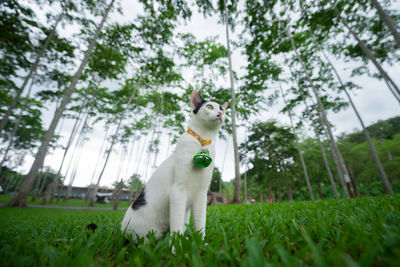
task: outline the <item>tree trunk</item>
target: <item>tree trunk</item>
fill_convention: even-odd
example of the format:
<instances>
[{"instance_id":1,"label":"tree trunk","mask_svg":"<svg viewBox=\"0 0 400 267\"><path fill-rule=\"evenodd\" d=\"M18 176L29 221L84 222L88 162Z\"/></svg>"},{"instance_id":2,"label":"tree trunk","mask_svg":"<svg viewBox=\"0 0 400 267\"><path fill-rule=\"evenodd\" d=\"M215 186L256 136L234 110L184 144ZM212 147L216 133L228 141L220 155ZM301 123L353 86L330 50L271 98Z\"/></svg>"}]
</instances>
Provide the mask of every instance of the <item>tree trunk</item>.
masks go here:
<instances>
[{"instance_id":1,"label":"tree trunk","mask_svg":"<svg viewBox=\"0 0 400 267\"><path fill-rule=\"evenodd\" d=\"M334 139L333 134L331 130L329 121L328 121L325 109L316 88L308 71L304 62L298 52L296 47L292 36L288 30L282 26L280 21L278 20L281 28L285 31L287 36L290 40L292 48L295 53L297 58L301 64L302 68L305 73L307 80L310 84L320 110L320 114L321 122L324 124L330 139L330 143L332 146L332 151L335 158L336 156L336 161L339 167L340 173L341 181L345 196L346 196L348 199L349 195L347 191L346 186L344 186L344 182L350 182L349 176L342 157Z\"/></svg>"},{"instance_id":2,"label":"tree trunk","mask_svg":"<svg viewBox=\"0 0 400 267\"><path fill-rule=\"evenodd\" d=\"M309 110L307 103L303 97L303 101L306 107L306 112L308 115L312 124L316 138L317 138L321 152L323 159L325 167L328 173L328 177L334 194L336 198L340 198L339 194L336 188L336 184L330 167L329 164L326 154L325 149L322 142L316 125Z\"/></svg>"},{"instance_id":3,"label":"tree trunk","mask_svg":"<svg viewBox=\"0 0 400 267\"><path fill-rule=\"evenodd\" d=\"M353 189L351 186L351 182L350 177L345 166L343 159L335 140L332 138L334 138L332 133L330 127L329 128L324 125L324 127L326 134L327 139L331 149L332 156L336 166L338 166L337 170L338 170L339 175L342 189L343 189L346 198L347 197L352 197L353 193ZM321 122L324 118L320 118Z\"/></svg>"},{"instance_id":4,"label":"tree trunk","mask_svg":"<svg viewBox=\"0 0 400 267\"><path fill-rule=\"evenodd\" d=\"M245 152L246 152L244 160L244 191L245 203L248 203L248 193L247 180L248 162L247 156L248 152L247 144L248 140L247 135L247 131L245 127L245 142L244 140L245 148Z\"/></svg>"},{"instance_id":5,"label":"tree trunk","mask_svg":"<svg viewBox=\"0 0 400 267\"><path fill-rule=\"evenodd\" d=\"M91 193L91 195L89 201L89 206L92 207L94 206L94 201L95 203L96 196L101 179L104 173L106 167L114 145L115 144L116 136L113 136L112 141L110 145L110 147L106 153L107 153L106 158L101 171L99 175L98 180L96 184ZM118 128L117 126L117 132L118 130L119 126Z\"/></svg>"},{"instance_id":6,"label":"tree trunk","mask_svg":"<svg viewBox=\"0 0 400 267\"><path fill-rule=\"evenodd\" d=\"M65 195L63 199L63 202L66 202L69 198L71 194L72 190L72 180L67 188Z\"/></svg>"},{"instance_id":7,"label":"tree trunk","mask_svg":"<svg viewBox=\"0 0 400 267\"><path fill-rule=\"evenodd\" d=\"M295 76L290 66L288 66L293 79L295 78L298 89L301 91L302 95L302 99L304 104L306 108L306 113L310 120L316 137L318 141L326 170L327 170L329 180L333 191L336 198L340 198L339 194L336 188L336 184L330 167L328 161L326 154L325 149L321 140L319 132L311 113L307 103L306 98L307 93L302 89ZM339 168L337 165L335 166Z\"/></svg>"},{"instance_id":8,"label":"tree trunk","mask_svg":"<svg viewBox=\"0 0 400 267\"><path fill-rule=\"evenodd\" d=\"M99 166L100 160L102 159L102 155L105 154L103 151L105 145L107 140L109 128L108 127L105 129L105 133L103 141L101 144L96 163L96 165L94 166L92 178L90 181L89 187L88 190L88 197L91 193L91 190L89 190L90 186L92 186L95 176L96 178L96 173L97 169Z\"/></svg>"},{"instance_id":9,"label":"tree trunk","mask_svg":"<svg viewBox=\"0 0 400 267\"><path fill-rule=\"evenodd\" d=\"M61 182L61 186L67 188L66 186L65 185L65 181L69 175L71 169L71 177L73 174L75 165L73 165L74 159L76 158L75 155L78 150L77 148L80 141L78 138L75 148L72 153L71 158L66 169L66 173L63 179L59 179L57 182L57 184L56 190L57 190L61 187L59 185L58 187L59 182ZM57 193L57 197L56 202L58 203L60 200L61 194L59 194ZM53 201L53 196L56 192L52 192L52 196L50 200L50 203L54 202ZM64 194L63 195L64 201L68 191L67 189L66 189ZM60 180L62 181L59 181Z\"/></svg>"},{"instance_id":10,"label":"tree trunk","mask_svg":"<svg viewBox=\"0 0 400 267\"><path fill-rule=\"evenodd\" d=\"M90 43L79 68L73 77L71 83L66 90L62 100L54 115L53 119L48 130L45 135L30 170L25 179L22 185L20 190L15 198L11 200L8 204L10 206L26 207L27 204L26 201L33 183L36 178L37 173L43 164L46 153L50 142L54 135L54 132L60 118L61 118L62 114L70 100L75 87L79 80L83 71L87 64L90 57L91 53L94 48L97 39L100 33L107 18L108 14L111 9L113 5L115 0L111 0L97 29Z\"/></svg>"},{"instance_id":11,"label":"tree trunk","mask_svg":"<svg viewBox=\"0 0 400 267\"><path fill-rule=\"evenodd\" d=\"M3 184L2 187L4 187L3 195L4 194L7 192L8 192L9 189L12 182L12 180L10 177L9 179L5 179L3 182L5 183L5 187Z\"/></svg>"},{"instance_id":12,"label":"tree trunk","mask_svg":"<svg viewBox=\"0 0 400 267\"><path fill-rule=\"evenodd\" d=\"M291 114L289 110L288 113L291 125L292 131L295 137L296 146L299 156L301 164L306 182L307 187L309 192L310 197L313 201L315 199L314 196L309 178L307 169L302 152L300 147L299 142L294 126ZM280 88L284 102L285 106L287 106L287 105L284 93L282 88L280 84Z\"/></svg>"},{"instance_id":13,"label":"tree trunk","mask_svg":"<svg viewBox=\"0 0 400 267\"><path fill-rule=\"evenodd\" d=\"M372 4L376 9L383 22L386 24L392 34L395 41L398 47L400 48L400 35L397 29L398 27L397 23L392 19L386 11L385 11L377 0L370 0Z\"/></svg>"},{"instance_id":14,"label":"tree trunk","mask_svg":"<svg viewBox=\"0 0 400 267\"><path fill-rule=\"evenodd\" d=\"M229 188L226 188L226 190L227 202L230 203L230 199Z\"/></svg>"},{"instance_id":15,"label":"tree trunk","mask_svg":"<svg viewBox=\"0 0 400 267\"><path fill-rule=\"evenodd\" d=\"M396 94L396 93L392 87L388 82L388 81L384 79L385 82L390 91L393 95L396 100L400 103L400 95Z\"/></svg>"},{"instance_id":16,"label":"tree trunk","mask_svg":"<svg viewBox=\"0 0 400 267\"><path fill-rule=\"evenodd\" d=\"M45 205L47 201L47 199L50 195L50 193L54 185L52 181L51 183L48 184L44 193L44 195L42 199L41 205Z\"/></svg>"},{"instance_id":17,"label":"tree trunk","mask_svg":"<svg viewBox=\"0 0 400 267\"><path fill-rule=\"evenodd\" d=\"M61 171L64 165L65 159L71 145L75 137L77 131L80 125L82 113L79 113L77 118L76 119L72 130L66 146L64 150L63 156L58 170L49 190L46 189L45 196L42 201L42 205L45 205L47 201L47 198L51 197L50 198L50 203L52 203L57 189L59 184L59 180L61 175ZM86 103L86 102L81 106L80 110L80 112Z\"/></svg>"},{"instance_id":18,"label":"tree trunk","mask_svg":"<svg viewBox=\"0 0 400 267\"><path fill-rule=\"evenodd\" d=\"M222 164L221 173L223 173L225 165L226 157L228 152L229 146L229 136L226 141L226 146L224 155ZM222 184L222 180L221 178L220 187L220 194L222 191L222 187L221 182Z\"/></svg>"},{"instance_id":19,"label":"tree trunk","mask_svg":"<svg viewBox=\"0 0 400 267\"><path fill-rule=\"evenodd\" d=\"M4 192L8 192L12 190L14 186L15 187L17 183L17 179L14 175L10 177L7 184L5 189Z\"/></svg>"},{"instance_id":20,"label":"tree trunk","mask_svg":"<svg viewBox=\"0 0 400 267\"><path fill-rule=\"evenodd\" d=\"M5 192L13 191L17 191L15 189L18 183L18 181L17 177L14 176L16 175L12 175L9 179L9 183L8 181L7 185L5 189Z\"/></svg>"},{"instance_id":21,"label":"tree trunk","mask_svg":"<svg viewBox=\"0 0 400 267\"><path fill-rule=\"evenodd\" d=\"M71 169L71 181L73 182L76 169L81 153L81 146L83 146L84 139L86 134L85 131L87 127L87 123L89 116L89 112L87 112L84 122L75 145L75 148L72 153L71 158L66 169L66 171L65 175L63 179L61 179L61 184L64 185L65 181L69 174L69 173ZM60 174L55 178L59 178L56 181L56 187L54 188L59 188L58 186L60 179L59 180ZM53 201L54 195L57 192L52 192L51 198L50 199L50 203L54 202ZM64 200L65 202L67 197L68 199L68 192L71 189L67 190L66 189L66 194L64 196ZM61 194L58 194L56 202L58 203L60 199ZM74 155L78 152L78 156ZM61 165L59 171L61 171ZM68 185L71 186L73 185Z\"/></svg>"},{"instance_id":22,"label":"tree trunk","mask_svg":"<svg viewBox=\"0 0 400 267\"><path fill-rule=\"evenodd\" d=\"M85 141L86 134L88 130L87 127L88 129L87 123L88 125L89 112L86 117L83 125L78 139L76 148L74 152L78 150L78 154L75 159L75 163L71 174L71 178L64 201L65 203L69 198L72 190L72 186L74 182L76 176L77 170L80 160L82 153L83 148Z\"/></svg>"},{"instance_id":23,"label":"tree trunk","mask_svg":"<svg viewBox=\"0 0 400 267\"><path fill-rule=\"evenodd\" d=\"M28 82L37 69L41 58L46 50L51 40L54 36L56 32L56 29L63 16L63 12L61 12L58 16L55 24L54 25L52 30L47 37L45 41L41 47L39 52L36 58L34 63L31 67L29 71L27 76L25 78L22 85L17 92L9 106L3 118L0 123L0 133L2 132L7 124L9 117L12 113L13 109L17 106L19 99L21 96Z\"/></svg>"},{"instance_id":24,"label":"tree trunk","mask_svg":"<svg viewBox=\"0 0 400 267\"><path fill-rule=\"evenodd\" d=\"M354 197L358 197L359 195L356 184L355 177L353 171L352 163L351 165L350 163L348 167L349 171L350 177L354 190Z\"/></svg>"},{"instance_id":25,"label":"tree trunk","mask_svg":"<svg viewBox=\"0 0 400 267\"><path fill-rule=\"evenodd\" d=\"M263 203L263 194L261 190L259 193L259 202L262 203Z\"/></svg>"},{"instance_id":26,"label":"tree trunk","mask_svg":"<svg viewBox=\"0 0 400 267\"><path fill-rule=\"evenodd\" d=\"M92 207L94 206L95 199L99 185L100 182L104 173L106 167L110 156L114 145L116 141L118 132L123 120L124 114L121 114L118 123L116 130L111 142L109 150L107 151L107 155L103 166L98 178L98 180L93 191L89 201L89 206ZM138 86L137 88L136 86L132 93L127 103L127 107L129 107L132 101L135 94L136 94Z\"/></svg>"},{"instance_id":27,"label":"tree trunk","mask_svg":"<svg viewBox=\"0 0 400 267\"><path fill-rule=\"evenodd\" d=\"M282 195L281 186L279 182L277 185L277 193L279 202L282 202Z\"/></svg>"},{"instance_id":28,"label":"tree trunk","mask_svg":"<svg viewBox=\"0 0 400 267\"><path fill-rule=\"evenodd\" d=\"M117 210L118 208L118 204L120 200L120 197L123 186L123 181L121 180L116 186L115 190L114 191L113 206L113 210Z\"/></svg>"},{"instance_id":29,"label":"tree trunk","mask_svg":"<svg viewBox=\"0 0 400 267\"><path fill-rule=\"evenodd\" d=\"M287 193L288 201L292 201L293 199L293 195L291 185L289 182L287 185Z\"/></svg>"},{"instance_id":30,"label":"tree trunk","mask_svg":"<svg viewBox=\"0 0 400 267\"><path fill-rule=\"evenodd\" d=\"M227 9L224 2L224 14L226 30L227 47L228 57L229 68L229 72L231 91L231 110L232 128L233 146L234 150L235 172L234 198L233 201L235 203L241 203L241 181L239 166L239 157L237 140L236 123L236 99L234 83L234 79L232 67L231 51L230 47L229 28L228 14Z\"/></svg>"},{"instance_id":31,"label":"tree trunk","mask_svg":"<svg viewBox=\"0 0 400 267\"><path fill-rule=\"evenodd\" d=\"M267 177L267 182L268 198L270 200L272 200L272 188L271 181L271 177Z\"/></svg>"},{"instance_id":32,"label":"tree trunk","mask_svg":"<svg viewBox=\"0 0 400 267\"><path fill-rule=\"evenodd\" d=\"M374 159L376 165L380 174L381 179L385 189L385 193L388 194L393 194L393 190L381 163L368 131L364 124L364 123L357 109L354 104L350 95L342 81L341 78L336 70L336 69L322 49L322 47L320 47L321 51L329 65L330 65L336 76L340 84L342 89L345 93L352 107L352 108L356 115L361 125L371 153Z\"/></svg>"},{"instance_id":33,"label":"tree trunk","mask_svg":"<svg viewBox=\"0 0 400 267\"><path fill-rule=\"evenodd\" d=\"M335 10L340 20L345 27L350 33L357 41L363 51L369 59L370 59L384 79L395 89L395 93L399 96L400 96L400 90L398 87L378 62L376 58L365 44L359 37L350 27L347 22L345 18L341 16L339 10L338 10L335 5Z\"/></svg>"},{"instance_id":34,"label":"tree trunk","mask_svg":"<svg viewBox=\"0 0 400 267\"><path fill-rule=\"evenodd\" d=\"M321 185L318 181L317 186L317 188L320 199L323 199L323 195L321 187Z\"/></svg>"},{"instance_id":35,"label":"tree trunk","mask_svg":"<svg viewBox=\"0 0 400 267\"><path fill-rule=\"evenodd\" d=\"M93 183L94 179L96 176L96 172L103 154L105 154L103 151L105 144L107 140L109 128L107 127L106 129L104 138L98 154L98 156L95 167L93 171L92 177L89 185L88 188L86 201L89 201L91 198L93 190Z\"/></svg>"},{"instance_id":36,"label":"tree trunk","mask_svg":"<svg viewBox=\"0 0 400 267\"><path fill-rule=\"evenodd\" d=\"M244 198L245 203L248 203L248 199L247 184L247 171L245 168L244 177L244 196L245 200Z\"/></svg>"},{"instance_id":37,"label":"tree trunk","mask_svg":"<svg viewBox=\"0 0 400 267\"><path fill-rule=\"evenodd\" d=\"M42 194L44 190L45 184L47 179L47 175L46 174L43 178L42 176L42 181L40 185L38 193L38 197L40 197Z\"/></svg>"},{"instance_id":38,"label":"tree trunk","mask_svg":"<svg viewBox=\"0 0 400 267\"><path fill-rule=\"evenodd\" d=\"M43 178L43 167L42 170L39 172L38 177L36 180L36 182L33 194L32 193L32 197L31 199L33 203L36 200L40 184Z\"/></svg>"}]
</instances>

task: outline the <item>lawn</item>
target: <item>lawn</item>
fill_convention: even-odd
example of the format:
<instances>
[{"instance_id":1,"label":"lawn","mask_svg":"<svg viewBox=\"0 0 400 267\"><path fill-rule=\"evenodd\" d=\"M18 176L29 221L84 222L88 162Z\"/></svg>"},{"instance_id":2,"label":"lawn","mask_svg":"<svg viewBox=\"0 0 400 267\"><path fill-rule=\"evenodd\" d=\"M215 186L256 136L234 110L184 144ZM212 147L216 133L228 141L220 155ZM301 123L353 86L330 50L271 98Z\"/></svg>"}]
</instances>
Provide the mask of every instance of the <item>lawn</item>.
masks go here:
<instances>
[{"instance_id":1,"label":"lawn","mask_svg":"<svg viewBox=\"0 0 400 267\"><path fill-rule=\"evenodd\" d=\"M274 203L266 204L212 206L208 208L206 238L204 243L198 234L189 228L185 236L166 236L160 240L154 240L151 236L149 242L144 244L142 239L137 247L131 242L126 242L126 237L120 232L119 227L124 211L103 210L99 211L79 211L48 209L40 209L0 208L0 266L96 266L118 266L122 265L139 266L179 266L183 265L204 266L271 266L394 266L400 264L400 195L344 200L332 200ZM86 229L86 225L93 222L100 227L93 233ZM171 253L170 242L176 246L176 256Z\"/></svg>"},{"instance_id":2,"label":"lawn","mask_svg":"<svg viewBox=\"0 0 400 267\"><path fill-rule=\"evenodd\" d=\"M87 207L88 203L81 199L70 199L64 202L62 199L58 202L55 199L52 204L48 203L47 205L60 206L70 206ZM4 195L0 195L0 203L8 203L13 197L14 196ZM37 205L41 205L42 198L39 198L34 201L31 201L31 198L28 198L28 205L33 205L31 204ZM113 205L112 203L104 204L99 203L95 203L94 206L97 207L112 207ZM126 201L123 201L119 202L118 207L125 207L127 208L130 204L130 202Z\"/></svg>"}]
</instances>

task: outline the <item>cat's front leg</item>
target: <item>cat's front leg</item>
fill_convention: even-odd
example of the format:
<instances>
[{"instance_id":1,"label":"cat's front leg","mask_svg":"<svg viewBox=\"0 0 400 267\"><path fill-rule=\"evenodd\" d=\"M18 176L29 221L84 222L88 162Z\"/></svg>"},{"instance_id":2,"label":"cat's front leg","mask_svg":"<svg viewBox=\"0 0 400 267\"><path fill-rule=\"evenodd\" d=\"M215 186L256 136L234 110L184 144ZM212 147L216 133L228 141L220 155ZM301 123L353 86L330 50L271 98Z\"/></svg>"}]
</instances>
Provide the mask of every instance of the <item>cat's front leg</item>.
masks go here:
<instances>
[{"instance_id":1,"label":"cat's front leg","mask_svg":"<svg viewBox=\"0 0 400 267\"><path fill-rule=\"evenodd\" d=\"M207 195L207 193L203 194L199 194L197 198L195 200L192 205L192 213L193 217L194 227L196 231L200 231L201 234L203 239L205 238L206 215Z\"/></svg>"},{"instance_id":2,"label":"cat's front leg","mask_svg":"<svg viewBox=\"0 0 400 267\"><path fill-rule=\"evenodd\" d=\"M174 233L178 233L182 234L184 233L184 229L186 210L187 194L185 188L183 188L183 185L173 185L171 189L170 200L170 230L171 234Z\"/></svg>"}]
</instances>

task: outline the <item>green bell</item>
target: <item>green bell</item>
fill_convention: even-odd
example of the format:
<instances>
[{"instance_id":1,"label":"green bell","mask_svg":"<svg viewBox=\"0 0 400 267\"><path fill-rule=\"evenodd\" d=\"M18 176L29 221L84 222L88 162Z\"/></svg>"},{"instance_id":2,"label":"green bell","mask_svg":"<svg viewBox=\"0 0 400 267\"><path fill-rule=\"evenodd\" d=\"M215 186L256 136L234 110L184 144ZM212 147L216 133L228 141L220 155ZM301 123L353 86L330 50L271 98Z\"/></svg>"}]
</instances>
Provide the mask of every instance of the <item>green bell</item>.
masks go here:
<instances>
[{"instance_id":1,"label":"green bell","mask_svg":"<svg viewBox=\"0 0 400 267\"><path fill-rule=\"evenodd\" d=\"M199 167L201 168L205 168L209 166L212 161L212 159L209 154L208 150L205 149L195 155L194 158L194 164Z\"/></svg>"}]
</instances>

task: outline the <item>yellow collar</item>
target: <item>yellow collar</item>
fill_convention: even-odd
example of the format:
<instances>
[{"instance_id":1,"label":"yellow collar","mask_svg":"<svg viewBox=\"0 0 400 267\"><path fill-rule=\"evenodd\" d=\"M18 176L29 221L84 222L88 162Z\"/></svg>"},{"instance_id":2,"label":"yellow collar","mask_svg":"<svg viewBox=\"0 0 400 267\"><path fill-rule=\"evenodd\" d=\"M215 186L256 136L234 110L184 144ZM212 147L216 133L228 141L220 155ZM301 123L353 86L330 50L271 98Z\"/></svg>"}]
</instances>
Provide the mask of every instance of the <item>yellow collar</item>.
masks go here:
<instances>
[{"instance_id":1,"label":"yellow collar","mask_svg":"<svg viewBox=\"0 0 400 267\"><path fill-rule=\"evenodd\" d=\"M190 128L188 128L187 133L191 135L195 138L200 142L201 146L205 146L211 144L212 140L208 139L204 139L201 137Z\"/></svg>"}]
</instances>

